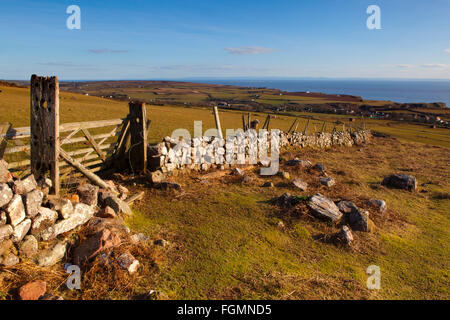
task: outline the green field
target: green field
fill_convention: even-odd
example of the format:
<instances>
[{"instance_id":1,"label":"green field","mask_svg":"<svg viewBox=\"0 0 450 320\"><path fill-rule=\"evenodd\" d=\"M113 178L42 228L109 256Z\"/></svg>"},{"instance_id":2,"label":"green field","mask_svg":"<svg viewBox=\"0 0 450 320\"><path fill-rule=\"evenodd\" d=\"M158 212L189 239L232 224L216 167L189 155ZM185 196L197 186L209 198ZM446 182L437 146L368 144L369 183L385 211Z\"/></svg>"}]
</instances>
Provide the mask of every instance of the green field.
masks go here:
<instances>
[{"instance_id":1,"label":"green field","mask_svg":"<svg viewBox=\"0 0 450 320\"><path fill-rule=\"evenodd\" d=\"M156 106L148 105L147 110L148 117L152 120L149 135L149 141L153 143L159 142L165 136L171 134L174 129L183 128L193 131L194 121L203 121L204 130L215 127L211 108L169 106ZM125 117L128 112L127 103L106 99L62 92L60 96L60 105L61 123L107 119ZM425 125L409 124L404 122L364 119L367 128L387 134L405 141L414 141L443 146L450 146L450 130L442 128L433 129ZM0 122L11 122L14 127L29 126L29 90L21 88L0 87ZM348 122L349 116L317 113L293 112L299 117L298 131L303 131L309 118L314 119L309 124L308 132L317 132L322 129L323 121L326 121L325 131L330 131L334 128L336 121L343 121L347 126L362 127L362 119L355 122ZM222 126L223 130L227 128L236 129L242 127L241 112L229 110L220 110ZM284 131L288 131L295 118L291 116L277 114L275 119L271 119L271 128L277 128ZM267 114L251 112L252 119L259 119L262 125ZM338 125L337 129L342 129L342 125Z\"/></svg>"}]
</instances>

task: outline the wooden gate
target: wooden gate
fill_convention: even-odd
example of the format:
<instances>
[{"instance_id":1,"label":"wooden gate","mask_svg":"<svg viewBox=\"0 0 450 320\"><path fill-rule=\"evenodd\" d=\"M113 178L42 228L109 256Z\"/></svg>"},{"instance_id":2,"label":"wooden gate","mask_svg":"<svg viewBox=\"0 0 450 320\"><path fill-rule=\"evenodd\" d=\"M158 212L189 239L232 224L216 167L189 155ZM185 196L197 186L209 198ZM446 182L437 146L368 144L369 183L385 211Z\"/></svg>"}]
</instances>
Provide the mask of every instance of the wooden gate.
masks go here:
<instances>
[{"instance_id":1,"label":"wooden gate","mask_svg":"<svg viewBox=\"0 0 450 320\"><path fill-rule=\"evenodd\" d=\"M58 194L61 184L83 175L102 188L110 189L109 185L99 178L95 173L101 170L116 166L119 161L129 156L129 162L134 172L146 171L147 142L148 126L149 122L146 118L145 103L130 102L128 117L121 119L117 119L59 124L59 86L57 77L40 77L33 75L31 79L30 127L17 128L13 129L10 124L0 124L0 132L2 139L0 143L0 159L4 156L9 163L9 169L20 176L33 173L38 180L41 176L51 178L53 185L52 193Z\"/></svg>"}]
</instances>

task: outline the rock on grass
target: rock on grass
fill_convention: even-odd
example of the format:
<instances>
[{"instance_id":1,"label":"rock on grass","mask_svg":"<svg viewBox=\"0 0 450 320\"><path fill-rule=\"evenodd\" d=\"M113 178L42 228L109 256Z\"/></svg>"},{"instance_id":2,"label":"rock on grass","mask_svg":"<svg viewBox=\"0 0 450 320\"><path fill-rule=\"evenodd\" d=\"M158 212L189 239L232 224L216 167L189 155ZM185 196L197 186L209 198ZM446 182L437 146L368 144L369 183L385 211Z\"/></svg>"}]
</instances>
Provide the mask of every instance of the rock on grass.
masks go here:
<instances>
[{"instance_id":1,"label":"rock on grass","mask_svg":"<svg viewBox=\"0 0 450 320\"><path fill-rule=\"evenodd\" d=\"M339 209L332 200L328 199L319 193L310 198L308 205L312 210L315 216L319 218L335 222L341 219L342 215Z\"/></svg>"},{"instance_id":2,"label":"rock on grass","mask_svg":"<svg viewBox=\"0 0 450 320\"><path fill-rule=\"evenodd\" d=\"M139 262L135 257L128 252L121 254L117 259L118 264L121 268L126 270L131 274L135 273L136 272L138 268L140 263Z\"/></svg>"},{"instance_id":3,"label":"rock on grass","mask_svg":"<svg viewBox=\"0 0 450 320\"><path fill-rule=\"evenodd\" d=\"M34 260L37 265L43 267L53 266L64 258L66 252L67 244L64 242L59 242L50 248L46 250L41 251L36 255L35 260Z\"/></svg>"},{"instance_id":4,"label":"rock on grass","mask_svg":"<svg viewBox=\"0 0 450 320\"><path fill-rule=\"evenodd\" d=\"M39 281L30 282L23 286L19 289L19 296L21 300L37 300L46 293L46 282L38 280Z\"/></svg>"},{"instance_id":5,"label":"rock on grass","mask_svg":"<svg viewBox=\"0 0 450 320\"><path fill-rule=\"evenodd\" d=\"M298 189L302 191L306 191L308 186L308 184L300 179L301 178L298 178L296 179L292 182L294 186L298 188Z\"/></svg>"},{"instance_id":6,"label":"rock on grass","mask_svg":"<svg viewBox=\"0 0 450 320\"><path fill-rule=\"evenodd\" d=\"M402 174L395 174L388 176L383 179L382 184L383 185L389 188L400 189L402 189L406 190L413 191L417 189L417 179L413 176Z\"/></svg>"}]
</instances>

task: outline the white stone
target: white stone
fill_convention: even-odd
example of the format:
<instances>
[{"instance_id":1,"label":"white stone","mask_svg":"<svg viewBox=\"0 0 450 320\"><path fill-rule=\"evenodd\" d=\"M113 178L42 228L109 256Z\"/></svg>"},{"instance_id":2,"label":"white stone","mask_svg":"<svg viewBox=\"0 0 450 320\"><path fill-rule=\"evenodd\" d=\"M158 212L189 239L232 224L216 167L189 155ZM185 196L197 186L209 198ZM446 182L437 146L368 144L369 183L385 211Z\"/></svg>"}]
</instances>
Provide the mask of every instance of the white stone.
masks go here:
<instances>
[{"instance_id":1,"label":"white stone","mask_svg":"<svg viewBox=\"0 0 450 320\"><path fill-rule=\"evenodd\" d=\"M41 232L41 238L45 241L52 239L61 234L72 230L78 226L83 224L87 222L92 218L94 214L94 210L92 207L82 203L76 203L74 207L74 211L71 216L67 219L59 221L53 226Z\"/></svg>"},{"instance_id":2,"label":"white stone","mask_svg":"<svg viewBox=\"0 0 450 320\"><path fill-rule=\"evenodd\" d=\"M31 227L32 222L31 219L26 219L19 224L14 227L14 230L12 235L11 236L11 240L15 243L19 242L23 239L30 229Z\"/></svg>"},{"instance_id":3,"label":"white stone","mask_svg":"<svg viewBox=\"0 0 450 320\"><path fill-rule=\"evenodd\" d=\"M16 194L17 195L14 195L11 201L8 205L5 210L8 216L10 223L13 227L17 225L24 220L26 215L24 206L22 201L22 197L20 195Z\"/></svg>"},{"instance_id":4,"label":"white stone","mask_svg":"<svg viewBox=\"0 0 450 320\"><path fill-rule=\"evenodd\" d=\"M11 189L8 185L3 183L4 184L0 184L0 207L3 207L8 204L11 200L13 196L13 193Z\"/></svg>"}]
</instances>

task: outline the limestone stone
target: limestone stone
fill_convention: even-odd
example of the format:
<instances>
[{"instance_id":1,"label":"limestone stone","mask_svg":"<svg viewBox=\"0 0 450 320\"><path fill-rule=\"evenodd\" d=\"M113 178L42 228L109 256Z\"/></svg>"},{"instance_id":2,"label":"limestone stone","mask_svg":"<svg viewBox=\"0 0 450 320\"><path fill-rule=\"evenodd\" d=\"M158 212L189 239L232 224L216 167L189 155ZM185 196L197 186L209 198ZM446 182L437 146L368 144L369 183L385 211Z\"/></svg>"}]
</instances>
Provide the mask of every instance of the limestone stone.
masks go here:
<instances>
[{"instance_id":1,"label":"limestone stone","mask_svg":"<svg viewBox=\"0 0 450 320\"><path fill-rule=\"evenodd\" d=\"M8 169L8 164L4 159L0 159L0 183L4 184L5 183L12 182L13 180L13 178L11 174Z\"/></svg>"},{"instance_id":2,"label":"limestone stone","mask_svg":"<svg viewBox=\"0 0 450 320\"><path fill-rule=\"evenodd\" d=\"M367 205L372 207L376 209L378 211L382 213L384 213L387 209L387 205L385 201L384 200L374 199L372 200L368 200L366 203Z\"/></svg>"},{"instance_id":3,"label":"limestone stone","mask_svg":"<svg viewBox=\"0 0 450 320\"><path fill-rule=\"evenodd\" d=\"M38 249L38 242L36 238L32 235L26 235L24 239L20 244L19 246L19 250L20 256L27 258L33 258L36 253L37 253Z\"/></svg>"},{"instance_id":4,"label":"limestone stone","mask_svg":"<svg viewBox=\"0 0 450 320\"><path fill-rule=\"evenodd\" d=\"M117 214L121 212L127 215L131 215L132 213L131 209L127 203L119 198L114 194L110 192L104 192L101 197L103 206L108 206L112 208Z\"/></svg>"},{"instance_id":5,"label":"limestone stone","mask_svg":"<svg viewBox=\"0 0 450 320\"><path fill-rule=\"evenodd\" d=\"M5 210L7 214L9 223L13 226L17 225L24 220L26 216L25 211L24 205L23 204L21 195L15 194L12 199L8 205Z\"/></svg>"},{"instance_id":6,"label":"limestone stone","mask_svg":"<svg viewBox=\"0 0 450 320\"><path fill-rule=\"evenodd\" d=\"M72 230L78 226L83 224L89 221L93 217L94 213L94 209L90 206L86 204L82 203L77 203L74 207L74 211L70 217L66 219L59 221L52 226L41 232L41 238L45 241L52 239L61 234Z\"/></svg>"},{"instance_id":7,"label":"limestone stone","mask_svg":"<svg viewBox=\"0 0 450 320\"><path fill-rule=\"evenodd\" d=\"M319 180L319 182L323 185L327 187L332 187L336 183L334 179L329 177L320 177Z\"/></svg>"},{"instance_id":8,"label":"limestone stone","mask_svg":"<svg viewBox=\"0 0 450 320\"><path fill-rule=\"evenodd\" d=\"M7 216L5 212L4 211L0 211L0 226L2 226L6 224L7 222Z\"/></svg>"},{"instance_id":9,"label":"limestone stone","mask_svg":"<svg viewBox=\"0 0 450 320\"><path fill-rule=\"evenodd\" d=\"M31 174L21 180L18 180L14 181L13 188L12 188L15 194L19 194L23 195L28 193L35 189L36 189L37 185L34 175Z\"/></svg>"},{"instance_id":10,"label":"limestone stone","mask_svg":"<svg viewBox=\"0 0 450 320\"><path fill-rule=\"evenodd\" d=\"M139 266L139 261L132 255L128 252L121 254L117 259L118 263L121 268L126 270L131 274L135 273L137 270Z\"/></svg>"},{"instance_id":11,"label":"limestone stone","mask_svg":"<svg viewBox=\"0 0 450 320\"><path fill-rule=\"evenodd\" d=\"M402 174L393 174L383 179L382 184L383 185L390 188L401 189L412 191L416 190L417 188L417 180L414 176Z\"/></svg>"},{"instance_id":12,"label":"limestone stone","mask_svg":"<svg viewBox=\"0 0 450 320\"><path fill-rule=\"evenodd\" d=\"M10 225L2 225L4 226L0 226L0 242L4 241L5 239L9 239L9 238L13 233L13 227Z\"/></svg>"},{"instance_id":13,"label":"limestone stone","mask_svg":"<svg viewBox=\"0 0 450 320\"><path fill-rule=\"evenodd\" d=\"M3 183L1 184L0 185L0 207L3 207L9 203L13 197L13 193L11 189L7 184Z\"/></svg>"},{"instance_id":14,"label":"limestone stone","mask_svg":"<svg viewBox=\"0 0 450 320\"><path fill-rule=\"evenodd\" d=\"M63 219L68 219L73 212L73 210L74 210L72 202L68 199L61 198L57 197L51 197L47 202L47 206L52 209L58 212L59 216Z\"/></svg>"},{"instance_id":15,"label":"limestone stone","mask_svg":"<svg viewBox=\"0 0 450 320\"><path fill-rule=\"evenodd\" d=\"M287 161L286 164L286 165L291 166L301 167L305 168L313 166L312 165L312 163L310 161L306 160L302 160L295 158L295 159Z\"/></svg>"},{"instance_id":16,"label":"limestone stone","mask_svg":"<svg viewBox=\"0 0 450 320\"><path fill-rule=\"evenodd\" d=\"M369 215L368 211L358 208L353 202L349 201L339 201L338 206L339 210L345 214L349 224L353 230L357 231L370 232L370 226Z\"/></svg>"},{"instance_id":17,"label":"limestone stone","mask_svg":"<svg viewBox=\"0 0 450 320\"><path fill-rule=\"evenodd\" d=\"M95 206L97 205L99 188L100 187L89 184L81 184L77 189L77 193L80 199L80 202L86 204L90 206Z\"/></svg>"},{"instance_id":18,"label":"limestone stone","mask_svg":"<svg viewBox=\"0 0 450 320\"><path fill-rule=\"evenodd\" d=\"M47 229L54 225L58 217L58 216L57 212L48 208L42 207L41 207L38 214L33 220L32 226L31 229L31 234L39 238L42 231Z\"/></svg>"},{"instance_id":19,"label":"limestone stone","mask_svg":"<svg viewBox=\"0 0 450 320\"><path fill-rule=\"evenodd\" d=\"M46 267L53 266L64 258L66 252L67 246L68 245L64 242L58 242L50 248L39 252L36 256L34 260L37 265L42 267Z\"/></svg>"},{"instance_id":20,"label":"limestone stone","mask_svg":"<svg viewBox=\"0 0 450 320\"><path fill-rule=\"evenodd\" d=\"M340 201L337 205L340 211L346 214L348 214L354 211L357 211L358 209L358 208L353 202L344 200L345 201Z\"/></svg>"},{"instance_id":21,"label":"limestone stone","mask_svg":"<svg viewBox=\"0 0 450 320\"><path fill-rule=\"evenodd\" d=\"M335 222L341 219L342 215L338 208L333 201L329 199L318 193L310 198L308 205L312 210L317 217Z\"/></svg>"},{"instance_id":22,"label":"limestone stone","mask_svg":"<svg viewBox=\"0 0 450 320\"><path fill-rule=\"evenodd\" d=\"M142 233L138 233L140 234L135 234L130 237L132 242L136 244L141 242L145 242L149 240L149 237Z\"/></svg>"},{"instance_id":23,"label":"limestone stone","mask_svg":"<svg viewBox=\"0 0 450 320\"><path fill-rule=\"evenodd\" d=\"M301 178L298 178L292 181L293 185L302 191L306 191L308 186L308 184L300 179Z\"/></svg>"},{"instance_id":24,"label":"limestone stone","mask_svg":"<svg viewBox=\"0 0 450 320\"><path fill-rule=\"evenodd\" d=\"M28 193L24 196L24 199L26 214L27 217L33 217L37 215L40 207L41 207L42 202L44 195L45 194L41 191L36 189Z\"/></svg>"},{"instance_id":25,"label":"limestone stone","mask_svg":"<svg viewBox=\"0 0 450 320\"><path fill-rule=\"evenodd\" d=\"M11 253L7 253L5 256L1 257L0 258L0 266L9 267L11 267L19 263L20 261L20 260L15 254Z\"/></svg>"},{"instance_id":26,"label":"limestone stone","mask_svg":"<svg viewBox=\"0 0 450 320\"><path fill-rule=\"evenodd\" d=\"M337 235L338 240L348 245L352 244L351 243L354 239L350 229L348 226L344 225L340 230Z\"/></svg>"},{"instance_id":27,"label":"limestone stone","mask_svg":"<svg viewBox=\"0 0 450 320\"><path fill-rule=\"evenodd\" d=\"M353 230L358 231L369 232L370 230L369 212L361 209L357 209L359 210L352 211L348 216L348 220L350 225Z\"/></svg>"},{"instance_id":28,"label":"limestone stone","mask_svg":"<svg viewBox=\"0 0 450 320\"><path fill-rule=\"evenodd\" d=\"M31 219L27 219L25 220L24 220L20 223L18 225L14 226L14 230L12 235L11 236L11 240L16 243L20 242L25 236L31 228L32 221Z\"/></svg>"}]
</instances>

